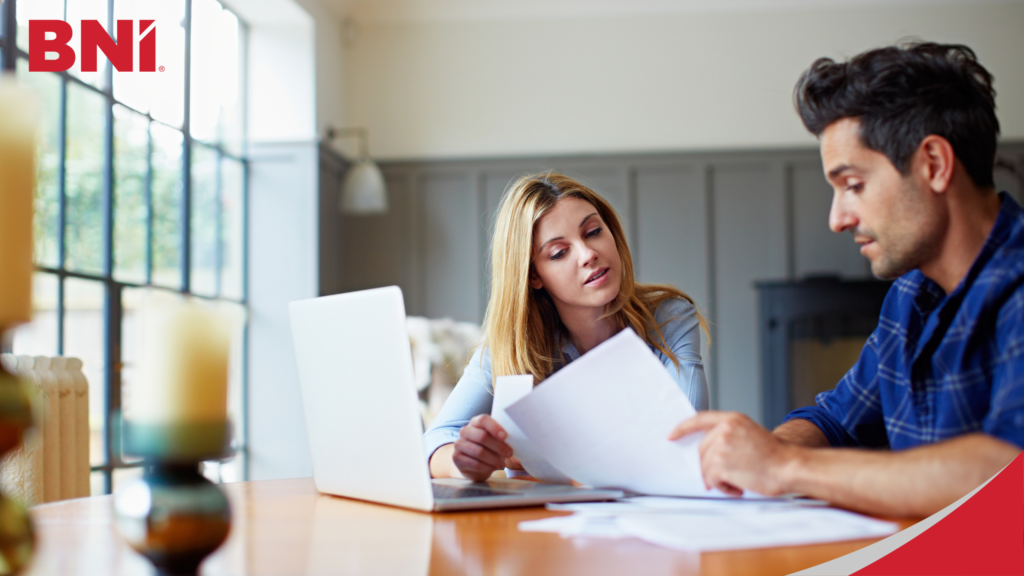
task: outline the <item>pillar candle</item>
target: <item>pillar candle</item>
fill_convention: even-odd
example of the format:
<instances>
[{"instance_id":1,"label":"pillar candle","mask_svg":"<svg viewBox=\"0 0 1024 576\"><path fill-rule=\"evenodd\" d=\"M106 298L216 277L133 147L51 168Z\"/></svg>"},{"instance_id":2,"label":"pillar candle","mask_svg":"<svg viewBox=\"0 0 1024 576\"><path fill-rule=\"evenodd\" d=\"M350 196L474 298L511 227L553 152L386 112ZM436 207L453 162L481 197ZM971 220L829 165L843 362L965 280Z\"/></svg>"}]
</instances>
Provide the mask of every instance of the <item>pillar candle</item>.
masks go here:
<instances>
[{"instance_id":1,"label":"pillar candle","mask_svg":"<svg viewBox=\"0 0 1024 576\"><path fill-rule=\"evenodd\" d=\"M230 323L226 317L212 310L193 303L151 303L142 310L141 353L139 379L131 384L129 405L125 409L125 418L135 423L163 425L172 424L225 422L227 418L227 395L230 346Z\"/></svg>"},{"instance_id":2,"label":"pillar candle","mask_svg":"<svg viewBox=\"0 0 1024 576\"><path fill-rule=\"evenodd\" d=\"M16 86L11 80L0 77L0 280L0 329L29 321L31 316L32 231L36 137L35 105L30 93Z\"/></svg>"}]
</instances>

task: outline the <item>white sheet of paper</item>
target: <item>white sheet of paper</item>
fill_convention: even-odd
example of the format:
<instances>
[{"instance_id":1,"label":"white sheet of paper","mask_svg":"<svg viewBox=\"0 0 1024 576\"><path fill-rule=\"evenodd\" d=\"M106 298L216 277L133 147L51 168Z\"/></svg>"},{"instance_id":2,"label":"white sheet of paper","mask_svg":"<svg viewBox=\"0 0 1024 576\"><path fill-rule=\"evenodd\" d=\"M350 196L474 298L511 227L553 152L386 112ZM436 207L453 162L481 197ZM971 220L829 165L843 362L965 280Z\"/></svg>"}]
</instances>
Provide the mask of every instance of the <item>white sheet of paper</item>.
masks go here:
<instances>
[{"instance_id":1,"label":"white sheet of paper","mask_svg":"<svg viewBox=\"0 0 1024 576\"><path fill-rule=\"evenodd\" d=\"M516 375L514 376L499 376L496 380L491 416L509 433L506 441L529 475L540 481L552 483L567 484L571 483L570 478L548 463L526 435L506 413L506 407L531 393L533 389L533 375Z\"/></svg>"},{"instance_id":2,"label":"white sheet of paper","mask_svg":"<svg viewBox=\"0 0 1024 576\"><path fill-rule=\"evenodd\" d=\"M760 510L752 513L728 515L690 514L626 514L617 517L617 525L623 531L638 538L669 548L696 551L711 551L798 545L882 537L895 533L899 529L897 524L874 519L842 510L823 508L795 507L768 511Z\"/></svg>"},{"instance_id":3,"label":"white sheet of paper","mask_svg":"<svg viewBox=\"0 0 1024 576\"><path fill-rule=\"evenodd\" d=\"M654 512L620 507L618 511L607 514L579 512L572 515L521 522L518 529L529 532L557 532L563 537L580 537L599 536L620 538L631 536L665 547L696 552L799 545L889 536L898 530L898 525L841 510L816 507L791 506L766 509L761 506L729 505L721 501L703 500L716 511L696 509ZM621 503L607 503L611 506Z\"/></svg>"},{"instance_id":4,"label":"white sheet of paper","mask_svg":"<svg viewBox=\"0 0 1024 576\"><path fill-rule=\"evenodd\" d=\"M698 448L702 432L670 443L666 438L676 424L696 414L695 409L661 363L642 340L630 329L625 329L554 374L529 394L505 409L508 414L548 462L575 480L589 486L625 489L645 494L675 496L714 496L722 493L706 490L702 479Z\"/></svg>"},{"instance_id":5,"label":"white sheet of paper","mask_svg":"<svg viewBox=\"0 0 1024 576\"><path fill-rule=\"evenodd\" d=\"M646 513L658 514L665 513L669 514L688 513L723 515L737 515L805 507L820 508L828 505L824 501L797 499L779 499L750 496L746 498L690 498L641 496L625 498L610 502L562 503L550 503L545 506L548 510L566 511L587 515L608 515Z\"/></svg>"}]
</instances>

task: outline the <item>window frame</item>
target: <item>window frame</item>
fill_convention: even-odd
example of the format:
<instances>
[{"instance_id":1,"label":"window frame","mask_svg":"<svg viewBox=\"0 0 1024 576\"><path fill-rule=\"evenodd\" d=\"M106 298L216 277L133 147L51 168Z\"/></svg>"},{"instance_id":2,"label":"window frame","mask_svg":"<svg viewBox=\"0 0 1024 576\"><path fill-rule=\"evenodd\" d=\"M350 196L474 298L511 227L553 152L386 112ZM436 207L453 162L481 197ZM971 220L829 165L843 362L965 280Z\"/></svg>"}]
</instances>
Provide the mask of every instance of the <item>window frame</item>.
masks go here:
<instances>
[{"instance_id":1,"label":"window frame","mask_svg":"<svg viewBox=\"0 0 1024 576\"><path fill-rule=\"evenodd\" d=\"M192 63L191 58L193 0L183 0L185 4L184 31L184 75L183 120L180 128L169 125L114 98L113 67L103 57L99 60L104 66L104 87L98 88L66 71L56 73L61 79L58 158L57 267L35 265L36 272L57 277L56 329L57 355L63 355L65 343L65 281L70 278L101 282L104 287L103 319L104 357L103 386L106 400L103 421L105 464L91 466L91 473L103 472L104 494L112 493L114 471L142 467L145 461L123 461L117 423L122 404L121 393L123 290L137 288L164 290L203 300L239 304L248 312L249 163L247 157L247 128L243 119L241 153L232 153L220 142L208 142L192 138L190 124ZM66 181L68 89L70 82L104 97L103 165L101 178L102 274L93 274L67 269ZM147 159L144 195L146 210L147 253L145 258L146 283L137 283L115 279L115 148L114 106L120 106L144 117L147 123ZM153 122L181 131L182 144L179 228L181 286L175 289L153 284L154 219L152 190L153 178ZM216 296L192 293L192 151L197 144L215 151L217 159L216 174ZM224 198L223 165L226 160L241 163L241 213L241 298L222 297L224 218L221 206ZM238 459L243 481L249 478L248 437L248 345L249 322L246 317L240 349L241 422L233 422L236 433L233 458ZM28 53L17 46L17 0L6 0L0 7L0 72L15 74L19 61L27 61ZM216 1L237 19L239 28L239 93L241 118L247 118L246 72L250 26L223 0ZM106 31L114 30L115 0L107 0ZM66 21L68 0L64 0L64 17Z\"/></svg>"}]
</instances>

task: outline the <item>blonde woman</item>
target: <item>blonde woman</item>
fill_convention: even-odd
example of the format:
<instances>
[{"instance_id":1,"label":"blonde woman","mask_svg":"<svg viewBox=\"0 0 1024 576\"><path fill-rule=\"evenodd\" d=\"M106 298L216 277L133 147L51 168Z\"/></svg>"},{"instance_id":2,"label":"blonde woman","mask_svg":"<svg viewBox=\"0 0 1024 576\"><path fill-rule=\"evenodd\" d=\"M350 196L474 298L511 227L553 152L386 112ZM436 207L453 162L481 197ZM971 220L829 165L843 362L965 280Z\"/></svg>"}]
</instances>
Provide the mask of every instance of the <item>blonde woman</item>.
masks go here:
<instances>
[{"instance_id":1,"label":"blonde woman","mask_svg":"<svg viewBox=\"0 0 1024 576\"><path fill-rule=\"evenodd\" d=\"M465 477L479 482L500 468L522 469L505 440L506 433L490 416L494 378L504 375L533 374L536 384L626 327L632 328L651 347L698 411L708 409L708 393L700 353L700 331L707 326L688 296L672 286L635 283L630 253L618 217L609 203L587 187L561 174L549 173L522 177L506 191L498 212L492 244L492 290L484 323L485 339L469 361L463 375L424 437L432 477Z\"/></svg>"}]
</instances>

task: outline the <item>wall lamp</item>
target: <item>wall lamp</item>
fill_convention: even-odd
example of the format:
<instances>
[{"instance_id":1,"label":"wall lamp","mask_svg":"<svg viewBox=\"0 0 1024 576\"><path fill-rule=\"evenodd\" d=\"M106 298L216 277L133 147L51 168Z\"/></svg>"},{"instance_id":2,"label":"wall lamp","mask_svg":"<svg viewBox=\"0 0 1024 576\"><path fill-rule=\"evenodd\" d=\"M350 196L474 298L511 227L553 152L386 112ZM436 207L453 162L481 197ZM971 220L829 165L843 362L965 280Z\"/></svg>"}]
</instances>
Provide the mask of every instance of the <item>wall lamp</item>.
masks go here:
<instances>
[{"instance_id":1,"label":"wall lamp","mask_svg":"<svg viewBox=\"0 0 1024 576\"><path fill-rule=\"evenodd\" d=\"M366 129L357 127L337 129L328 126L326 137L328 143L342 137L355 137L359 139L359 155L349 168L342 183L338 206L340 213L348 215L369 215L386 213L388 209L387 191L383 175L378 165L368 155L368 134Z\"/></svg>"}]
</instances>

